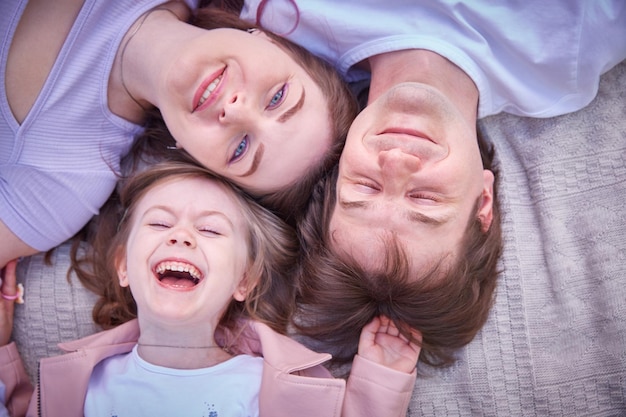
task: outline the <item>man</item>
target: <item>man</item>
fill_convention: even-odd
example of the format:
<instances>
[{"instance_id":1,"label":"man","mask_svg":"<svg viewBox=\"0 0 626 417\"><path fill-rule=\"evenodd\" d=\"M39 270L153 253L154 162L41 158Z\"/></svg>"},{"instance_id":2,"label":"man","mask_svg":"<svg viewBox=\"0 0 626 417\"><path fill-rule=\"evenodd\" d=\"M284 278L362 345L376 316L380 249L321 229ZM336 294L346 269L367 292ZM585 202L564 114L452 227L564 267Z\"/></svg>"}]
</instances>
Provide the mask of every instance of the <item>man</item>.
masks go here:
<instances>
[{"instance_id":1,"label":"man","mask_svg":"<svg viewBox=\"0 0 626 417\"><path fill-rule=\"evenodd\" d=\"M271 30L276 23L285 31L285 22L295 22L288 37L335 64L349 81L360 81L372 74L367 106L353 123L337 170L323 186L301 228L306 255L302 275L303 312L316 318L306 321L305 333L326 340L349 358L356 334L346 334L380 310L422 332L425 354L433 353L433 363L450 363L446 350L469 342L487 318L497 272L497 259L502 249L495 176L489 165L488 150L480 147L476 119L503 111L531 117L550 117L582 109L596 96L600 76L626 57L626 9L621 1L527 1L519 4L484 1L461 2L455 1L420 2L398 0L384 3L373 2L299 2L270 2L259 9L256 1L247 1L241 16L250 19L260 15L260 23Z\"/></svg>"}]
</instances>

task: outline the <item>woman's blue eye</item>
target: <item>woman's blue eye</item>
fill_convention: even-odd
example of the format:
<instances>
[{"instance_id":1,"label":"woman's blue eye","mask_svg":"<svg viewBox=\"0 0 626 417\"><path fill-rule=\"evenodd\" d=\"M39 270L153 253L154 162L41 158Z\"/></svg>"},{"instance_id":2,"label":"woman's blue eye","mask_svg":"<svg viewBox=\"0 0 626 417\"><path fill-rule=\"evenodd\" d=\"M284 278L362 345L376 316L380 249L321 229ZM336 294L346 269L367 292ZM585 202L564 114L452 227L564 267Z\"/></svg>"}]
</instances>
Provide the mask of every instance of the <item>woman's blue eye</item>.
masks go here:
<instances>
[{"instance_id":1,"label":"woman's blue eye","mask_svg":"<svg viewBox=\"0 0 626 417\"><path fill-rule=\"evenodd\" d=\"M233 162L240 158L245 152L248 146L248 136L246 135L238 145L234 152L230 162Z\"/></svg>"},{"instance_id":2,"label":"woman's blue eye","mask_svg":"<svg viewBox=\"0 0 626 417\"><path fill-rule=\"evenodd\" d=\"M272 98L268 106L268 109L273 109L279 106L283 101L286 94L287 86L287 84L284 84L281 88Z\"/></svg>"}]
</instances>

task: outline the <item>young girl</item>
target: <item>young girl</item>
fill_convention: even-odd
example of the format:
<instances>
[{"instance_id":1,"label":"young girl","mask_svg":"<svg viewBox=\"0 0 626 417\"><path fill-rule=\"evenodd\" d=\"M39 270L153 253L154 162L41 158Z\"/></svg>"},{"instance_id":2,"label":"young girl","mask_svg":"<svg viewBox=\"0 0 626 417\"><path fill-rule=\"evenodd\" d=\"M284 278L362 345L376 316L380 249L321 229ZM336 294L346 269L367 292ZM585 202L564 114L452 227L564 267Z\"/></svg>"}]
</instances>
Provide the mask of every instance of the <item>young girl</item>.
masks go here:
<instances>
[{"instance_id":1,"label":"young girl","mask_svg":"<svg viewBox=\"0 0 626 417\"><path fill-rule=\"evenodd\" d=\"M290 288L288 272L296 252L289 230L270 213L247 200L227 184L211 176L206 170L192 165L171 163L154 166L130 179L121 192L121 221L112 229L111 212L105 213L98 228L105 236L114 231L108 250L92 254L108 261L104 273L95 262L94 270L115 294L103 289L101 300L94 311L100 322L111 326L105 315L124 324L63 346L68 354L41 360L38 386L30 402L28 414L71 416L173 415L250 416L356 416L371 415L404 416L414 383L419 347L399 336L396 326L384 317L375 319L363 329L360 346L349 381L333 379L322 365L331 355L315 353L271 328L285 327L275 318L290 310L290 303L285 304L285 291L277 294L277 289ZM23 415L30 390L14 343L0 348L0 375L5 386L5 403L12 416ZM8 343L13 301L5 299L0 310L0 343ZM10 262L1 290L9 299L15 292L15 267Z\"/></svg>"},{"instance_id":2,"label":"young girl","mask_svg":"<svg viewBox=\"0 0 626 417\"><path fill-rule=\"evenodd\" d=\"M11 259L50 249L74 235L98 210L113 190L120 167L120 160L129 150L135 136L142 131L145 111L157 107L178 144L214 172L232 179L251 192L264 195L297 187L298 179L317 170L334 141L342 142L355 112L350 93L330 66L279 37L259 31L247 31L254 26L205 8L191 12L197 1L131 0L110 1L69 0L59 4L42 1L8 0L0 2L0 77L7 92L0 101L0 235L0 269Z\"/></svg>"}]
</instances>

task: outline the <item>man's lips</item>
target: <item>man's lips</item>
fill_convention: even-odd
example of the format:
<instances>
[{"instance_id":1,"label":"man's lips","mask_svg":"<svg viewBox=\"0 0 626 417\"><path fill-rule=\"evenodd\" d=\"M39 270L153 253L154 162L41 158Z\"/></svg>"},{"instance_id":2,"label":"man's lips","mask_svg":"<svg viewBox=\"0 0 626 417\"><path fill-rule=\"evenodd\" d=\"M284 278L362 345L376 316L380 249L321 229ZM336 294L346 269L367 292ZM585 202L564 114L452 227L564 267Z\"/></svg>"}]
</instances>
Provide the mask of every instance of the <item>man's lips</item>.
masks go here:
<instances>
[{"instance_id":1,"label":"man's lips","mask_svg":"<svg viewBox=\"0 0 626 417\"><path fill-rule=\"evenodd\" d=\"M424 159L438 159L444 157L446 153L445 147L440 146L437 142L433 141L430 136L419 130L408 128L387 128L377 134L369 135L364 138L365 143L377 152L388 151L394 149L398 149L405 153Z\"/></svg>"},{"instance_id":2,"label":"man's lips","mask_svg":"<svg viewBox=\"0 0 626 417\"><path fill-rule=\"evenodd\" d=\"M222 87L222 81L224 78L226 71L226 66L212 74L204 80L197 90L194 96L192 106L194 112L203 110L216 100Z\"/></svg>"},{"instance_id":3,"label":"man's lips","mask_svg":"<svg viewBox=\"0 0 626 417\"><path fill-rule=\"evenodd\" d=\"M420 131L408 128L388 128L378 134L381 135L392 135L408 137L425 140L435 143L429 136L424 133Z\"/></svg>"}]
</instances>

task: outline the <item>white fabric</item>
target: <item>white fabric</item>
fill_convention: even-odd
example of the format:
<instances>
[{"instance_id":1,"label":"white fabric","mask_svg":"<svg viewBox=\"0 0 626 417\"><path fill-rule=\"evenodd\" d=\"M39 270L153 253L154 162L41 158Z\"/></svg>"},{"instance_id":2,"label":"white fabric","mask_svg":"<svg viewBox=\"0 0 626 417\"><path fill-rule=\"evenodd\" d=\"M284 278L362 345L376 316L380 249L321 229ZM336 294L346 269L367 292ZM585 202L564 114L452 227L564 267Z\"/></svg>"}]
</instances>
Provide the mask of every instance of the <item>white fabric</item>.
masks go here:
<instances>
[{"instance_id":1,"label":"white fabric","mask_svg":"<svg viewBox=\"0 0 626 417\"><path fill-rule=\"evenodd\" d=\"M477 0L462 2L454 0L341 0L296 1L300 19L296 29L287 37L334 64L349 81L358 81L368 75L354 68L355 64L371 56L391 51L416 48L431 50L447 58L466 72L474 81L480 92L479 118L504 111L512 114L536 117L549 117L575 111L586 105L596 96L600 75L626 58L626 3L622 0L521 0L517 1ZM295 25L295 10L288 1L268 1L264 9L261 24L268 29L285 33ZM241 16L248 21L256 21L259 0L246 0Z\"/></svg>"},{"instance_id":2,"label":"white fabric","mask_svg":"<svg viewBox=\"0 0 626 417\"><path fill-rule=\"evenodd\" d=\"M90 380L85 402L85 416L121 417L152 416L197 416L218 417L243 416L247 417L258 416L258 394L260 389L263 361L262 357L254 357L247 355L238 355L227 361L208 368L189 370L172 369L154 365L147 362L139 357L136 345L131 353L111 357L96 366Z\"/></svg>"},{"instance_id":3,"label":"white fabric","mask_svg":"<svg viewBox=\"0 0 626 417\"><path fill-rule=\"evenodd\" d=\"M5 396L6 392L6 387L2 381L0 381L0 417L9 417L9 415L8 411L5 406L5 402L6 400Z\"/></svg>"}]
</instances>

